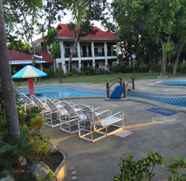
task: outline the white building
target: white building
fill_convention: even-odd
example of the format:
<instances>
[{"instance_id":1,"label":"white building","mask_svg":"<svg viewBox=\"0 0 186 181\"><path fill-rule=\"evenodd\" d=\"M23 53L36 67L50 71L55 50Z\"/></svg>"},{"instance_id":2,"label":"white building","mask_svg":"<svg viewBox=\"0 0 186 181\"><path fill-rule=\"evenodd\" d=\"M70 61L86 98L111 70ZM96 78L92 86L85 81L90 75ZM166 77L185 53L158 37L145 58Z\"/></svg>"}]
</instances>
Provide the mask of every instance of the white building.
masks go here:
<instances>
[{"instance_id":1,"label":"white building","mask_svg":"<svg viewBox=\"0 0 186 181\"><path fill-rule=\"evenodd\" d=\"M93 27L91 32L85 35L86 36L81 36L79 41L77 44L76 50L73 55L71 64L73 69L80 71L87 68L87 67L91 67L95 69L102 68L110 68L112 65L112 63L117 61L117 57L113 49L113 45L115 45L117 39L116 34L112 32L104 31L96 27ZM65 74L67 72L70 59L70 53L73 48L73 39L74 35L73 31L70 30L68 24L59 24L57 28L58 32L58 39L60 43L60 53L61 57L57 59L56 60L56 68L62 68Z\"/></svg>"}]
</instances>

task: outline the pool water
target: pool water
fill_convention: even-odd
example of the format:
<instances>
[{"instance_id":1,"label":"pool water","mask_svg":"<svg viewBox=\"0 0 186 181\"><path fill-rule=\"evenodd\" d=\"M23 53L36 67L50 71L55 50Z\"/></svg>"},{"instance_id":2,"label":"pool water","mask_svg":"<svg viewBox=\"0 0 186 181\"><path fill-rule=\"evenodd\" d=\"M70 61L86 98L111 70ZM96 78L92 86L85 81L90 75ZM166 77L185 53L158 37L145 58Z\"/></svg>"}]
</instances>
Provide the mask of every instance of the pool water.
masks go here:
<instances>
[{"instance_id":1,"label":"pool water","mask_svg":"<svg viewBox=\"0 0 186 181\"><path fill-rule=\"evenodd\" d=\"M134 97L142 98L146 99L160 102L173 105L178 106L186 107L186 96L175 96L160 94L151 93L143 92L132 91L127 95Z\"/></svg>"},{"instance_id":2,"label":"pool water","mask_svg":"<svg viewBox=\"0 0 186 181\"><path fill-rule=\"evenodd\" d=\"M101 90L97 90L86 88L87 89L83 88L70 86L57 85L54 85L50 86L36 87L35 90L36 95L43 97L54 98L63 99L61 98L76 97L104 97L105 95L105 91ZM26 88L21 88L20 91L26 94L28 94L28 89Z\"/></svg>"},{"instance_id":3,"label":"pool water","mask_svg":"<svg viewBox=\"0 0 186 181\"><path fill-rule=\"evenodd\" d=\"M164 80L159 82L160 84L170 86L186 86L186 80L182 80L184 79L180 80L182 79L178 80Z\"/></svg>"},{"instance_id":4,"label":"pool water","mask_svg":"<svg viewBox=\"0 0 186 181\"><path fill-rule=\"evenodd\" d=\"M106 96L106 92L105 90L95 89L86 88L69 86L59 85L52 85L50 86L36 87L35 90L36 95L43 97L60 99L72 97L104 97ZM175 96L160 94L151 93L135 91L130 91L129 93L128 91L128 96L146 99L160 102L172 105L186 107L186 96ZM20 91L26 94L28 94L28 89L26 88L21 88Z\"/></svg>"}]
</instances>

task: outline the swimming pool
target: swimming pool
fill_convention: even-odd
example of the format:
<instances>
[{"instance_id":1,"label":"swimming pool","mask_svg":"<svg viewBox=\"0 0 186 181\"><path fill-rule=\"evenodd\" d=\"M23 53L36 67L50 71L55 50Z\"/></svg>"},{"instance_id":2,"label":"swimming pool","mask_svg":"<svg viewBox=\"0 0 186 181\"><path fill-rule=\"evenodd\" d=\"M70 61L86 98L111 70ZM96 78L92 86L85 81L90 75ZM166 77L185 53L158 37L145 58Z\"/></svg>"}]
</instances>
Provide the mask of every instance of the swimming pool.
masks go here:
<instances>
[{"instance_id":1,"label":"swimming pool","mask_svg":"<svg viewBox=\"0 0 186 181\"><path fill-rule=\"evenodd\" d=\"M61 99L65 98L80 97L105 97L106 95L105 90L97 89L93 89L87 88L77 87L62 85L52 85L50 86L46 86L36 87L35 90L36 95L43 97ZM186 96L174 96L162 94L158 94L145 92L134 91L130 91L129 93L128 91L128 96L146 99L149 100L160 102L172 105L186 107ZM26 88L20 88L19 90L24 93L27 94L28 94L28 89Z\"/></svg>"},{"instance_id":2,"label":"swimming pool","mask_svg":"<svg viewBox=\"0 0 186 181\"><path fill-rule=\"evenodd\" d=\"M182 79L183 80L179 79L181 80L164 80L159 82L159 84L170 86L186 86L186 80Z\"/></svg>"},{"instance_id":3,"label":"swimming pool","mask_svg":"<svg viewBox=\"0 0 186 181\"><path fill-rule=\"evenodd\" d=\"M35 91L36 95L43 97L51 98L55 98L59 99L73 97L103 97L105 96L105 92L104 90L100 90L87 88L75 87L71 86L57 85L52 85L50 86L39 86L35 88ZM26 88L20 88L19 90L24 93L27 94L28 94L28 89Z\"/></svg>"},{"instance_id":4,"label":"swimming pool","mask_svg":"<svg viewBox=\"0 0 186 181\"><path fill-rule=\"evenodd\" d=\"M127 94L130 96L140 98L151 100L164 103L176 106L186 107L186 96L176 96L170 95L160 94L150 93L144 92L132 91Z\"/></svg>"}]
</instances>

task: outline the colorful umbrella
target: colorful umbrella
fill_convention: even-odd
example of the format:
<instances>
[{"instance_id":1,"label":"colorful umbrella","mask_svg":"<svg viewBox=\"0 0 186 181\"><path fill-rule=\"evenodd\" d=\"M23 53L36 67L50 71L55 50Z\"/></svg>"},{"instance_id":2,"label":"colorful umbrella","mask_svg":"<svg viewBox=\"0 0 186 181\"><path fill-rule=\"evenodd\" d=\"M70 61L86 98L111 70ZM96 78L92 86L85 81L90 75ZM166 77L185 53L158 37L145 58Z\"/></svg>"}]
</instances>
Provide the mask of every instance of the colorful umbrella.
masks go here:
<instances>
[{"instance_id":1,"label":"colorful umbrella","mask_svg":"<svg viewBox=\"0 0 186 181\"><path fill-rule=\"evenodd\" d=\"M34 95L34 85L32 77L33 78L40 77L44 77L48 75L44 72L38 69L31 65L27 65L12 76L13 79L28 79L28 83L29 93L30 95Z\"/></svg>"}]
</instances>

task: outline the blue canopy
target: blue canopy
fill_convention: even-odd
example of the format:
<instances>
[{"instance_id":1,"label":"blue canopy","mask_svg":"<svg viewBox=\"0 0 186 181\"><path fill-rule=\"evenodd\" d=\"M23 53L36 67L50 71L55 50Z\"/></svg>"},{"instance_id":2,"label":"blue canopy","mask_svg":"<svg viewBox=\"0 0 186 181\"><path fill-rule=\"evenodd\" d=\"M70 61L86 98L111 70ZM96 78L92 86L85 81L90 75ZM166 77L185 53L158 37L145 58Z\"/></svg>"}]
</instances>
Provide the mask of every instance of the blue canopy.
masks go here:
<instances>
[{"instance_id":1,"label":"blue canopy","mask_svg":"<svg viewBox=\"0 0 186 181\"><path fill-rule=\"evenodd\" d=\"M47 76L47 73L46 73L31 65L28 65L26 66L20 70L12 76L13 79L28 78L44 77Z\"/></svg>"}]
</instances>

